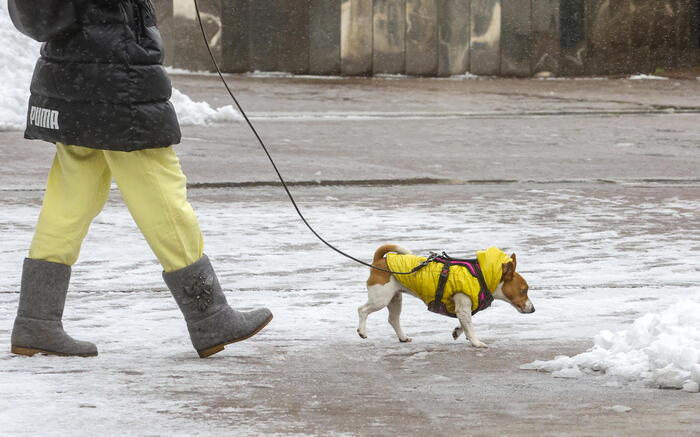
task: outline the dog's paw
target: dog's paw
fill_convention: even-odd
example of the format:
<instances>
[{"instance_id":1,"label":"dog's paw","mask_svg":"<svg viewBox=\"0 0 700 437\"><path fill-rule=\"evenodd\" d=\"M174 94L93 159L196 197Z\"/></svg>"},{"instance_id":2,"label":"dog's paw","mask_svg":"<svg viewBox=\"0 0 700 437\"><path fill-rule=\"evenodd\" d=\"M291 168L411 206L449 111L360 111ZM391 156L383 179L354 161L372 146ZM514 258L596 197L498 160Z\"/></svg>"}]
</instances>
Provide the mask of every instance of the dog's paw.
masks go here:
<instances>
[{"instance_id":1,"label":"dog's paw","mask_svg":"<svg viewBox=\"0 0 700 437\"><path fill-rule=\"evenodd\" d=\"M462 330L459 326L452 331L452 336L454 340L457 340L461 334L462 332Z\"/></svg>"},{"instance_id":2,"label":"dog's paw","mask_svg":"<svg viewBox=\"0 0 700 437\"><path fill-rule=\"evenodd\" d=\"M488 345L478 340L474 340L472 341L471 342L473 347L480 348L488 348Z\"/></svg>"},{"instance_id":3,"label":"dog's paw","mask_svg":"<svg viewBox=\"0 0 700 437\"><path fill-rule=\"evenodd\" d=\"M412 338L408 337L407 337L403 339L399 339L401 343L407 343L412 341Z\"/></svg>"},{"instance_id":4,"label":"dog's paw","mask_svg":"<svg viewBox=\"0 0 700 437\"><path fill-rule=\"evenodd\" d=\"M368 336L364 333L362 333L358 328L357 331L358 334L362 339L366 339L367 337Z\"/></svg>"}]
</instances>

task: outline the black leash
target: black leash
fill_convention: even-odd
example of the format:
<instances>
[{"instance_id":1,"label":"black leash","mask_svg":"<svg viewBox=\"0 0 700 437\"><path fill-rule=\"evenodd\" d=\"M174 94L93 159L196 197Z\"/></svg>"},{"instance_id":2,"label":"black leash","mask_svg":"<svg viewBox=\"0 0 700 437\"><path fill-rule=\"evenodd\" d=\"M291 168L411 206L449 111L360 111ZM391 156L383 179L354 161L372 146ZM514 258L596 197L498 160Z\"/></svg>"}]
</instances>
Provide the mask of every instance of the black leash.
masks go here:
<instances>
[{"instance_id":1,"label":"black leash","mask_svg":"<svg viewBox=\"0 0 700 437\"><path fill-rule=\"evenodd\" d=\"M220 78L239 111L252 131L273 167L285 191L298 215L310 231L322 242L328 247L341 255L358 263L374 269L394 274L413 274L417 269L407 272L396 272L378 267L372 265L350 255L334 246L321 237L308 222L302 213L288 187L263 141L235 96L228 85L221 71L210 47L206 33L203 26L198 5L197 0L193 0L195 7L198 23L206 46L213 64ZM420 266L427 265L427 263Z\"/></svg>"}]
</instances>

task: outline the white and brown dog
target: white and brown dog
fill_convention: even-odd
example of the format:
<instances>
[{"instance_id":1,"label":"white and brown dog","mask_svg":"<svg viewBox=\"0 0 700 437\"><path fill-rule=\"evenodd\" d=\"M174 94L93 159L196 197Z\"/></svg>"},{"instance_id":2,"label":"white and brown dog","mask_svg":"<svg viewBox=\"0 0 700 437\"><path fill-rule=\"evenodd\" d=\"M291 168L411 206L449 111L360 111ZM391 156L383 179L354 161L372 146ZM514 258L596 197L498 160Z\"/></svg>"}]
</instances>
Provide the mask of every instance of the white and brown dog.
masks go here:
<instances>
[{"instance_id":1,"label":"white and brown dog","mask_svg":"<svg viewBox=\"0 0 700 437\"><path fill-rule=\"evenodd\" d=\"M402 331L400 323L400 316L402 304L402 293L407 293L425 300L425 296L409 288L393 274L389 272L370 268L370 275L367 281L368 297L368 302L358 308L359 320L358 334L363 338L367 338L366 322L368 315L388 306L389 316L389 322L401 342L408 342L412 340ZM491 248L501 253L503 263L493 267L491 291L493 298L507 302L517 309L520 313L532 313L536 310L528 297L528 285L525 279L515 271L516 267L516 257L514 253L509 257L495 248ZM463 332L474 347L488 347L475 336L472 322L472 314L477 306L468 292L462 292L459 283L452 283L452 290L446 298L454 316L458 318L460 325L453 330L453 337L456 341ZM392 270L390 265L385 256L391 253L411 256L411 252L397 245L388 244L380 247L375 252L372 265L385 270Z\"/></svg>"}]
</instances>

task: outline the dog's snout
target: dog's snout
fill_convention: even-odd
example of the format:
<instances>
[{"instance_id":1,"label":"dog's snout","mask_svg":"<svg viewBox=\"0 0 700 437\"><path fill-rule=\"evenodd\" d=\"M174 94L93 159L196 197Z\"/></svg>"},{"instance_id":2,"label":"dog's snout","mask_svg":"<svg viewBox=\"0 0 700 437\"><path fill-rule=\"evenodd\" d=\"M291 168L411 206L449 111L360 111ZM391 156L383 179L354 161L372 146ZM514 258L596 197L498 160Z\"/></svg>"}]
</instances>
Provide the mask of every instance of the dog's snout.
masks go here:
<instances>
[{"instance_id":1,"label":"dog's snout","mask_svg":"<svg viewBox=\"0 0 700 437\"><path fill-rule=\"evenodd\" d=\"M528 300L525 304L524 306L523 304L522 312L528 314L533 313L535 312L535 308L533 304Z\"/></svg>"}]
</instances>

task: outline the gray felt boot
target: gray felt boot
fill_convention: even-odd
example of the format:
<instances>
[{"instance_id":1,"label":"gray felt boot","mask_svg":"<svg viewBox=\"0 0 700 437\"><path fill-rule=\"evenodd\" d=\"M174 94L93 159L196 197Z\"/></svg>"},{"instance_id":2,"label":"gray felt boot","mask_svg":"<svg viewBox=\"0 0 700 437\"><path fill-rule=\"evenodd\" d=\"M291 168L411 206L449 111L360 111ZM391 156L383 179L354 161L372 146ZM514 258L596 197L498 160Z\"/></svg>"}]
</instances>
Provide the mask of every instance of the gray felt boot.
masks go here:
<instances>
[{"instance_id":1,"label":"gray felt boot","mask_svg":"<svg viewBox=\"0 0 700 437\"><path fill-rule=\"evenodd\" d=\"M31 356L37 353L66 356L97 356L98 352L94 344L73 339L63 331L62 318L65 301L71 274L71 267L67 265L40 260L26 258L24 262L18 312L14 324L11 337L11 353Z\"/></svg>"},{"instance_id":2,"label":"gray felt boot","mask_svg":"<svg viewBox=\"0 0 700 437\"><path fill-rule=\"evenodd\" d=\"M264 308L246 312L235 311L228 305L215 273L207 256L205 254L201 259L187 267L173 272L163 273L163 277L185 318L192 343L201 358L207 357L223 350L225 345L244 340L250 338L266 326L272 319L272 314L268 309Z\"/></svg>"}]
</instances>

